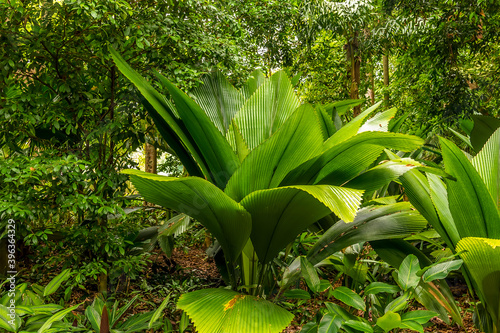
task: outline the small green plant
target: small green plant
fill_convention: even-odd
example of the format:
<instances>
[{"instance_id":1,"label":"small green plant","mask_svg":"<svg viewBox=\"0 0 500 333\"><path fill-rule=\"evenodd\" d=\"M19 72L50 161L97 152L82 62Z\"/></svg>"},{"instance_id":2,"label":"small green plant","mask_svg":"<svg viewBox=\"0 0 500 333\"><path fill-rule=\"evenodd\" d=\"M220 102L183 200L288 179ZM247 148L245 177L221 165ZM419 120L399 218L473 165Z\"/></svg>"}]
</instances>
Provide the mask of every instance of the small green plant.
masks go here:
<instances>
[{"instance_id":1,"label":"small green plant","mask_svg":"<svg viewBox=\"0 0 500 333\"><path fill-rule=\"evenodd\" d=\"M79 307L80 303L65 309L63 305L52 303L46 303L49 296L56 292L59 288L71 276L71 269L66 269L54 278L44 287L34 284L29 287L27 283L23 283L16 286L14 291L12 290L7 291L0 300L0 327L4 329L8 332L17 332L21 331L32 332L52 332L67 331L72 329L72 323L67 320L67 315L72 311ZM12 282L8 279L3 283L8 285Z\"/></svg>"},{"instance_id":2,"label":"small green plant","mask_svg":"<svg viewBox=\"0 0 500 333\"><path fill-rule=\"evenodd\" d=\"M344 304L343 306L329 302L325 302L326 310L319 318L317 322L311 322L304 325L301 332L307 333L328 332L335 332L342 331L352 333L360 331L365 332L388 332L394 329L406 329L423 332L425 324L432 318L438 315L435 311L421 310L406 311L411 301L415 299L417 294L422 293L424 284L432 284L432 281L445 278L451 271L460 269L463 260L456 260L442 261L421 269L417 256L409 255L403 261L399 268L392 273L397 285L375 281L370 283L358 294L349 288L342 286L329 290L328 296L336 299ZM308 286L313 285L315 271L309 269L306 274L303 274Z\"/></svg>"},{"instance_id":3,"label":"small green plant","mask_svg":"<svg viewBox=\"0 0 500 333\"><path fill-rule=\"evenodd\" d=\"M170 296L166 297L158 308L154 311L136 314L125 318L126 314L134 303L138 299L139 295L137 295L120 308L118 299L113 303L107 303L99 297L95 298L92 304L85 309L85 318L78 326L82 326L88 329L92 329L96 332L109 332L113 331L127 333L140 332L151 329L157 329L163 326L163 332L168 332L172 331L171 323L166 319L164 324L162 321L162 313L169 301Z\"/></svg>"}]
</instances>

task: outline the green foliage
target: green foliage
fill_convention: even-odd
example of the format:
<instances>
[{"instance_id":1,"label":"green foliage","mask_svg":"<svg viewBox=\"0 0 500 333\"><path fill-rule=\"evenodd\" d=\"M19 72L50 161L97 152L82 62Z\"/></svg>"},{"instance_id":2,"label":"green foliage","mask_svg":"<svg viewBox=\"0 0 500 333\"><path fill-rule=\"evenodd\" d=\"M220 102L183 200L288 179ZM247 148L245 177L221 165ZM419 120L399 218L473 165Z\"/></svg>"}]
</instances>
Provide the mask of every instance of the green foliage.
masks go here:
<instances>
[{"instance_id":1,"label":"green foliage","mask_svg":"<svg viewBox=\"0 0 500 333\"><path fill-rule=\"evenodd\" d=\"M334 303L325 303L327 310L322 312L317 321L305 324L301 332L356 332L356 330L366 332L388 332L395 328L416 330L420 332L424 331L423 325L438 314L434 311L420 310L407 311L411 301L419 296L419 288L428 283L422 275L428 272L440 267L441 263L437 263L420 270L419 260L413 255L408 255L393 274L398 286L375 281L364 286L360 294L344 286L332 288L327 295L335 298L346 305L346 309ZM445 277L452 270L459 270L462 260L444 262L451 268L446 271ZM357 315L358 310L363 315Z\"/></svg>"},{"instance_id":2,"label":"green foliage","mask_svg":"<svg viewBox=\"0 0 500 333\"><path fill-rule=\"evenodd\" d=\"M135 186L147 200L184 213L198 220L215 236L223 250L233 290L240 284L255 295L265 293L264 277L273 258L307 226L333 212L347 222L351 222L361 201L362 190L339 187L353 179L376 159L385 147L410 150L422 142L417 138L397 134L377 132L356 133L365 131L361 126L377 106L372 107L326 140L317 120L318 115L309 104L300 106L287 77L282 71L265 80L260 79L261 74L256 71L243 87L242 93L235 89L217 72L204 80L204 88L193 91L194 101L158 73L158 78L171 95L172 102L163 97L122 59L116 51L110 49L118 67L137 87L145 99L145 104L164 138L176 152L191 176L183 178L165 177L132 170L126 171ZM399 171L393 175L390 166L375 177L365 179L365 183L376 182L375 188L391 180L415 165L406 160L399 163ZM360 165L348 156L355 152L365 154L365 161ZM181 302L181 306L191 316L197 316L196 310ZM309 136L305 138L300 134L306 132ZM198 317L194 325L201 325ZM235 274L238 267L241 274ZM379 122L389 122L381 118Z\"/></svg>"},{"instance_id":3,"label":"green foliage","mask_svg":"<svg viewBox=\"0 0 500 333\"><path fill-rule=\"evenodd\" d=\"M8 332L30 331L45 332L51 332L57 330L72 330L72 324L67 319L68 314L82 304L78 304L65 309L62 305L51 303L46 303L47 297L55 292L70 276L70 270L68 269L59 274L54 278L44 287L34 284L28 287L27 283L17 284L14 290L9 290L4 294L0 300L0 326ZM8 278L4 283L11 284Z\"/></svg>"},{"instance_id":4,"label":"green foliage","mask_svg":"<svg viewBox=\"0 0 500 333\"><path fill-rule=\"evenodd\" d=\"M407 174L402 177L409 198L441 235L453 251L466 250L471 252L478 251L492 251L487 245L489 239L499 239L498 182L498 157L500 132L498 128L474 157L468 157L455 145L446 139L440 138L445 171L451 175L454 179L446 179L446 184L435 176L427 175L427 179L421 174ZM469 287L476 292L487 311L488 315L482 319L482 330L494 332L498 327L498 315L496 305L488 296L494 288L490 286L486 292L484 276L496 274L496 268L487 262L479 261L475 254L464 254L465 268L464 272L468 278ZM484 239L486 243L472 240L476 238ZM493 318L492 322L487 317Z\"/></svg>"}]
</instances>

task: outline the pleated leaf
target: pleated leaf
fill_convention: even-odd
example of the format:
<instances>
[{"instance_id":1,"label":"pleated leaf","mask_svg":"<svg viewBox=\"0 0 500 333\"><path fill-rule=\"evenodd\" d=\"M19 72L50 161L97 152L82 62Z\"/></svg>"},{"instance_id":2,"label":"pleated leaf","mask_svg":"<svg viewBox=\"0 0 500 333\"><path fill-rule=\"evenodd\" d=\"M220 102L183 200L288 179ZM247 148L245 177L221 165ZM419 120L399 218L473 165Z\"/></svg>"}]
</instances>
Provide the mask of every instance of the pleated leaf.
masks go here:
<instances>
[{"instance_id":1,"label":"pleated leaf","mask_svg":"<svg viewBox=\"0 0 500 333\"><path fill-rule=\"evenodd\" d=\"M264 74L263 74L261 70L256 70L251 73L249 77L242 87L241 92L245 99L246 99L250 98L261 85L265 82L266 78Z\"/></svg>"},{"instance_id":2,"label":"pleated leaf","mask_svg":"<svg viewBox=\"0 0 500 333\"><path fill-rule=\"evenodd\" d=\"M346 186L352 188L364 189L367 191L376 190L394 180L395 180L408 171L412 170L413 168L421 166L420 163L410 158L403 158L401 159L388 161L380 165L374 167L365 172L346 183Z\"/></svg>"},{"instance_id":3,"label":"pleated leaf","mask_svg":"<svg viewBox=\"0 0 500 333\"><path fill-rule=\"evenodd\" d=\"M440 137L444 164L446 172L456 178L457 181L447 180L448 195L450 210L461 238L470 236L496 238L500 238L500 219L497 208L497 203L494 202L485 184L471 163L458 147L448 140Z\"/></svg>"},{"instance_id":4,"label":"pleated leaf","mask_svg":"<svg viewBox=\"0 0 500 333\"><path fill-rule=\"evenodd\" d=\"M434 227L449 246L452 248L456 245L460 238L459 234L449 207L448 194L444 183L438 176L431 174L427 174L431 199L439 218L439 223L435 224L439 227Z\"/></svg>"},{"instance_id":5,"label":"pleated leaf","mask_svg":"<svg viewBox=\"0 0 500 333\"><path fill-rule=\"evenodd\" d=\"M319 105L315 107L315 112L319 121L323 135L323 140L326 140L331 136L337 131L334 123L332 119L332 115L328 114L328 113L324 107Z\"/></svg>"},{"instance_id":6,"label":"pleated leaf","mask_svg":"<svg viewBox=\"0 0 500 333\"><path fill-rule=\"evenodd\" d=\"M299 105L299 101L287 76L284 71L278 71L271 78L261 85L253 95L248 98L243 106L234 117L235 122L240 130L242 135L250 150L256 147L266 139L270 137L286 120Z\"/></svg>"},{"instance_id":7,"label":"pleated leaf","mask_svg":"<svg viewBox=\"0 0 500 333\"><path fill-rule=\"evenodd\" d=\"M470 133L470 140L473 147L476 152L479 152L490 137L500 126L500 119L492 117L486 116L472 115L473 123L473 127Z\"/></svg>"},{"instance_id":8,"label":"pleated leaf","mask_svg":"<svg viewBox=\"0 0 500 333\"><path fill-rule=\"evenodd\" d=\"M10 311L7 307L7 306L0 304L0 328L2 328L6 330L6 332L16 332L22 323L22 322L21 318L17 315L15 317L14 321L14 325L11 325L10 321L12 320L9 315Z\"/></svg>"},{"instance_id":9,"label":"pleated leaf","mask_svg":"<svg viewBox=\"0 0 500 333\"><path fill-rule=\"evenodd\" d=\"M471 161L473 165L484 182L494 201L497 205L497 208L500 207L499 196L500 168L500 129L497 129L488 140L481 150Z\"/></svg>"},{"instance_id":10,"label":"pleated leaf","mask_svg":"<svg viewBox=\"0 0 500 333\"><path fill-rule=\"evenodd\" d=\"M176 153L179 158L190 174L194 176L200 176L203 170L205 174L208 172L205 163L190 134L186 129L182 121L175 116L170 106L165 97L158 92L140 75L128 65L118 52L111 47L108 48L117 67L137 88L142 95L144 99L143 103L155 122L160 132L170 146Z\"/></svg>"},{"instance_id":11,"label":"pleated leaf","mask_svg":"<svg viewBox=\"0 0 500 333\"><path fill-rule=\"evenodd\" d=\"M186 231L190 223L190 217L185 214L178 214L167 221L162 225L158 229L158 236L172 236L176 237Z\"/></svg>"},{"instance_id":12,"label":"pleated leaf","mask_svg":"<svg viewBox=\"0 0 500 333\"><path fill-rule=\"evenodd\" d=\"M226 195L221 190L211 183L198 177L187 177L183 178L167 177L143 172L136 170L126 170L122 173L129 174L132 182L137 189L147 201L181 212L194 218L204 225L215 237L221 245L227 258L234 262L241 252L250 234L252 227L251 218L247 211L239 204Z\"/></svg>"},{"instance_id":13,"label":"pleated leaf","mask_svg":"<svg viewBox=\"0 0 500 333\"><path fill-rule=\"evenodd\" d=\"M500 239L495 239L471 237L465 237L457 244L456 251L465 251L460 255L468 269L472 278L478 287L485 301L486 308L491 316L497 328L500 328L500 259Z\"/></svg>"},{"instance_id":14,"label":"pleated leaf","mask_svg":"<svg viewBox=\"0 0 500 333\"><path fill-rule=\"evenodd\" d=\"M288 119L282 127L270 138L249 153L242 163L241 167L236 171L228 182L225 192L227 194L237 201L239 201L252 192L259 190L277 187L282 180L291 170L310 158L320 153L322 146L321 131L311 106L309 105L303 105L296 110Z\"/></svg>"},{"instance_id":15,"label":"pleated leaf","mask_svg":"<svg viewBox=\"0 0 500 333\"><path fill-rule=\"evenodd\" d=\"M380 106L382 102L378 102L364 111L348 123L341 128L332 136L328 139L325 143L326 148L329 148L342 142L356 135L367 118Z\"/></svg>"},{"instance_id":16,"label":"pleated leaf","mask_svg":"<svg viewBox=\"0 0 500 333\"><path fill-rule=\"evenodd\" d=\"M372 118L368 119L361 127L358 132L373 131L383 131L387 132L388 130L389 123L394 117L397 111L396 107L389 110L375 114Z\"/></svg>"},{"instance_id":17,"label":"pleated leaf","mask_svg":"<svg viewBox=\"0 0 500 333\"><path fill-rule=\"evenodd\" d=\"M347 99L340 101L336 102L326 105L327 108L334 108L339 115L340 116L344 114L351 109L363 103L365 101L361 99Z\"/></svg>"},{"instance_id":18,"label":"pleated leaf","mask_svg":"<svg viewBox=\"0 0 500 333\"><path fill-rule=\"evenodd\" d=\"M232 119L244 103L244 96L235 88L231 84L221 72L217 71L209 75L207 75L202 78L202 84L195 88L192 92L198 105L203 109L213 123L224 136L231 123Z\"/></svg>"},{"instance_id":19,"label":"pleated leaf","mask_svg":"<svg viewBox=\"0 0 500 333\"><path fill-rule=\"evenodd\" d=\"M337 145L327 149L320 155L309 160L303 163L290 172L280 184L281 186L299 184L318 184L325 183L335 185L341 185L355 177L363 171L369 166L378 158L385 148L395 149L405 151L410 151L417 148L423 144L423 140L415 136L385 132L363 132Z\"/></svg>"},{"instance_id":20,"label":"pleated leaf","mask_svg":"<svg viewBox=\"0 0 500 333\"><path fill-rule=\"evenodd\" d=\"M347 223L340 221L329 228L310 250L307 256L312 263L316 264L327 258L332 254L356 243L383 239L402 238L419 231L423 229L427 224L424 218L419 214L412 210L409 203L399 203L385 206L376 206L366 207L359 210L353 222Z\"/></svg>"},{"instance_id":21,"label":"pleated leaf","mask_svg":"<svg viewBox=\"0 0 500 333\"><path fill-rule=\"evenodd\" d=\"M285 329L288 324L292 321L293 315L282 308L268 301L252 296L240 294L234 291L223 289L204 289L184 294L180 297L177 306L184 311L191 319L198 333L250 333L261 332L278 333Z\"/></svg>"},{"instance_id":22,"label":"pleated leaf","mask_svg":"<svg viewBox=\"0 0 500 333\"><path fill-rule=\"evenodd\" d=\"M446 210L449 212L447 197L445 202L441 196L434 203L431 196L431 191L428 180L422 173L417 170L411 170L403 175L399 178L405 190L405 193L411 203L434 228L441 236L448 246L453 247L457 243L453 243L452 238L459 240L458 232L457 230L455 236L452 236L453 229L448 230L443 224L438 214L434 205L440 203L439 210L442 214L446 214ZM451 218L451 220L447 220L448 226L455 225L450 212L450 215L442 216L446 218ZM439 186L436 193L440 196L443 189Z\"/></svg>"},{"instance_id":23,"label":"pleated leaf","mask_svg":"<svg viewBox=\"0 0 500 333\"><path fill-rule=\"evenodd\" d=\"M210 177L218 187L223 189L232 174L241 163L229 143L198 104L195 103L192 99L159 73L155 73L162 84L169 92L175 104L178 113L204 158L209 169Z\"/></svg>"},{"instance_id":24,"label":"pleated leaf","mask_svg":"<svg viewBox=\"0 0 500 333\"><path fill-rule=\"evenodd\" d=\"M248 145L246 143L241 133L241 132L236 124L233 120L226 133L226 138L232 147L238 157L240 161L243 161L249 153Z\"/></svg>"},{"instance_id":25,"label":"pleated leaf","mask_svg":"<svg viewBox=\"0 0 500 333\"><path fill-rule=\"evenodd\" d=\"M407 321L402 321L399 328L408 329L422 333L424 333L424 329L422 325L414 321L410 320L405 320Z\"/></svg>"},{"instance_id":26,"label":"pleated leaf","mask_svg":"<svg viewBox=\"0 0 500 333\"><path fill-rule=\"evenodd\" d=\"M363 191L326 185L316 186L294 186L277 188L252 192L242 200L241 204L252 215L252 225L251 240L261 263L267 263L273 258L303 230L316 221L332 212L347 221L352 221L361 202Z\"/></svg>"}]
</instances>

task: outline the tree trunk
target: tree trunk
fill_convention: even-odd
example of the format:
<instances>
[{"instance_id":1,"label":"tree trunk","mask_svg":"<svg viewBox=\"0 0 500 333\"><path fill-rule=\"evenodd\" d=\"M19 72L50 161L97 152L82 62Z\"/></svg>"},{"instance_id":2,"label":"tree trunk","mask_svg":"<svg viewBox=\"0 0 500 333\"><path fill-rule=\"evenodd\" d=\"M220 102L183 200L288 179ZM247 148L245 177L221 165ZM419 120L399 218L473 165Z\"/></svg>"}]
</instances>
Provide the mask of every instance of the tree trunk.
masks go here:
<instances>
[{"instance_id":1,"label":"tree trunk","mask_svg":"<svg viewBox=\"0 0 500 333\"><path fill-rule=\"evenodd\" d=\"M157 174L157 151L154 145L147 143L145 145L145 172Z\"/></svg>"},{"instance_id":2,"label":"tree trunk","mask_svg":"<svg viewBox=\"0 0 500 333\"><path fill-rule=\"evenodd\" d=\"M389 84L389 66L388 51L386 51L386 53L383 57L383 68L384 84L386 91L385 89L384 98L384 103L386 108L389 108L389 94L388 90Z\"/></svg>"},{"instance_id":3,"label":"tree trunk","mask_svg":"<svg viewBox=\"0 0 500 333\"><path fill-rule=\"evenodd\" d=\"M101 273L98 280L98 292L101 293L107 292L108 282L108 275L104 273Z\"/></svg>"},{"instance_id":4,"label":"tree trunk","mask_svg":"<svg viewBox=\"0 0 500 333\"><path fill-rule=\"evenodd\" d=\"M369 95L371 102L372 105L376 104L375 103L375 85L374 70L374 66L372 62L372 64L370 74L370 84Z\"/></svg>"},{"instance_id":5,"label":"tree trunk","mask_svg":"<svg viewBox=\"0 0 500 333\"><path fill-rule=\"evenodd\" d=\"M351 83L350 88L350 99L359 99L360 72L361 59L359 55L358 48L357 33L355 33L352 41L349 41L347 45L347 57L350 64ZM361 111L361 107L357 105L354 109L354 116L359 115Z\"/></svg>"}]
</instances>

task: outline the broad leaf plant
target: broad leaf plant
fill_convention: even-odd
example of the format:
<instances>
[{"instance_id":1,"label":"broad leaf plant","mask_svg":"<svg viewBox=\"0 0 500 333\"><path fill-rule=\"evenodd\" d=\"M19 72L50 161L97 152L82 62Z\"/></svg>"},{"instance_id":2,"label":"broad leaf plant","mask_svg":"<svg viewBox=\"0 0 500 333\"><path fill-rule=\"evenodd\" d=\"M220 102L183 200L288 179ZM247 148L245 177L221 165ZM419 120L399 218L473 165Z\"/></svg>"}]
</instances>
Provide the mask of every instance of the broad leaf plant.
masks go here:
<instances>
[{"instance_id":1,"label":"broad leaf plant","mask_svg":"<svg viewBox=\"0 0 500 333\"><path fill-rule=\"evenodd\" d=\"M369 168L386 148L409 152L423 144L422 139L414 136L385 132L383 124L395 110L390 110L368 120L380 104L373 105L339 130L325 109L300 102L287 75L280 70L267 79L260 71L255 71L241 89L234 88L225 77L217 73L205 77L201 86L187 95L160 74L156 73L157 78L168 94L168 98L161 94L127 64L115 50L110 50L117 67L139 90L142 100L159 131L186 168L189 176L180 178L156 175L134 170L125 170L139 193L148 201L186 214L202 223L217 240L223 251L232 289L208 289L191 292L180 297L177 305L188 314L199 332L281 332L294 316L266 299L267 293L265 282L272 260L307 227L333 212L346 223L352 222L362 202L365 189L381 186L421 164L410 159L402 159Z\"/></svg>"}]
</instances>

